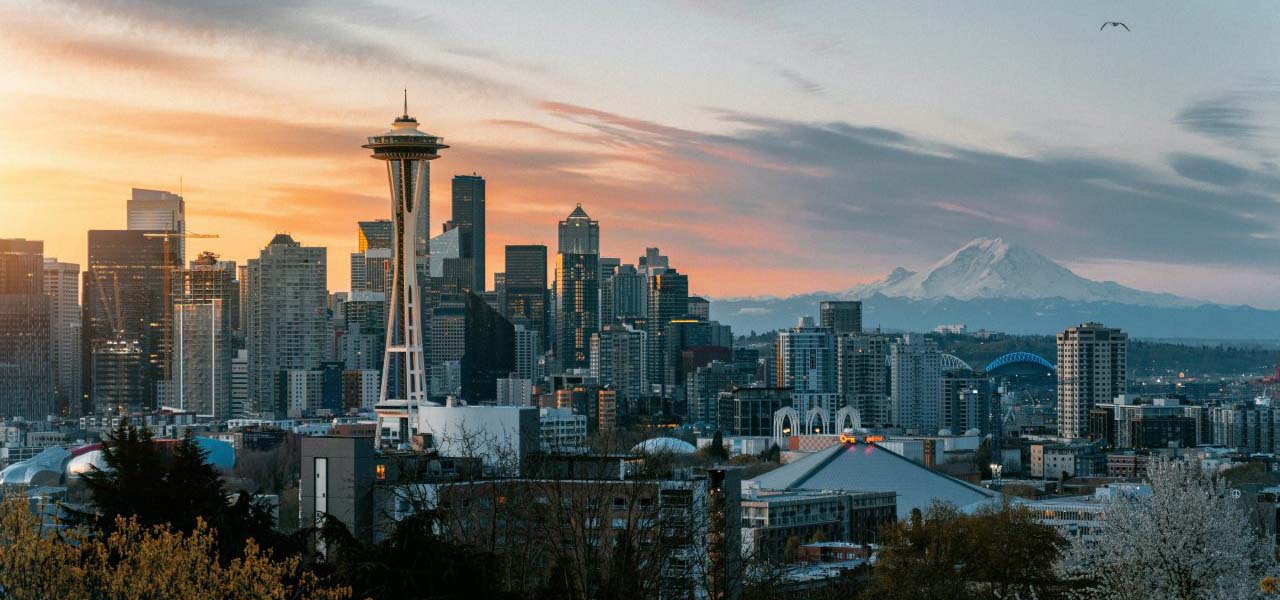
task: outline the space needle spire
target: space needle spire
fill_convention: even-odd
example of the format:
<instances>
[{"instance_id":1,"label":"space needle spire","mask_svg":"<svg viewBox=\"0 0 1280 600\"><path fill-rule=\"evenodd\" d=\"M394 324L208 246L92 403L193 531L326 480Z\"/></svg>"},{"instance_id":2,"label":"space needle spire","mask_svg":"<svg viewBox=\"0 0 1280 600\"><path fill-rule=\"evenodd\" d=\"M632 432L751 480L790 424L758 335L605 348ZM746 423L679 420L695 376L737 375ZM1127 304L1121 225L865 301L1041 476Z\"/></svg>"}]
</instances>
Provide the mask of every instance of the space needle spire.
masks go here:
<instances>
[{"instance_id":1,"label":"space needle spire","mask_svg":"<svg viewBox=\"0 0 1280 600\"><path fill-rule=\"evenodd\" d=\"M429 161L439 158L439 150L447 148L442 138L421 131L417 120L407 114L407 88L404 93L404 113L394 120L389 131L370 137L363 147L372 150L372 157L386 163L390 188L393 222L393 269L391 285L387 288L388 317L380 396L377 411L379 415L379 443L385 445L408 442L416 427L416 410L427 401L427 384L422 325L425 303L418 284L415 260L418 236L427 232L418 232L419 211L429 211Z\"/></svg>"}]
</instances>

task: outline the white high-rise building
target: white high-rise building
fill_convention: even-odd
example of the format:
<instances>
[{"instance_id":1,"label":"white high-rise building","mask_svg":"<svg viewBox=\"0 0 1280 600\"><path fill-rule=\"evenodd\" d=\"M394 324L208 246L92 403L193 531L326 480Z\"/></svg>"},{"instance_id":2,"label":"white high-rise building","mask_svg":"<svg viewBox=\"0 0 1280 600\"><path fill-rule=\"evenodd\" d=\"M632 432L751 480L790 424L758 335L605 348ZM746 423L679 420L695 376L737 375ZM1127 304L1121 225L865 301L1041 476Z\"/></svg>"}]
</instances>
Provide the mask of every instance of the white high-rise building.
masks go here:
<instances>
[{"instance_id":1,"label":"white high-rise building","mask_svg":"<svg viewBox=\"0 0 1280 600\"><path fill-rule=\"evenodd\" d=\"M286 409L279 382L282 370L318 370L321 362L327 360L332 341L332 324L328 316L328 294L326 288L326 247L303 247L286 234L277 234L261 253L259 258L248 260L244 285L247 289L245 313L246 346L250 357L250 395L258 412L282 412Z\"/></svg>"},{"instance_id":2,"label":"white high-rise building","mask_svg":"<svg viewBox=\"0 0 1280 600\"><path fill-rule=\"evenodd\" d=\"M891 426L931 435L937 433L942 424L942 354L931 340L916 338L908 333L902 340L891 345L890 352L891 389L890 416Z\"/></svg>"},{"instance_id":3,"label":"white high-rise building","mask_svg":"<svg viewBox=\"0 0 1280 600\"><path fill-rule=\"evenodd\" d=\"M496 404L502 406L533 406L532 395L533 384L531 380L523 378L501 378L496 380Z\"/></svg>"},{"instance_id":4,"label":"white high-rise building","mask_svg":"<svg viewBox=\"0 0 1280 600\"><path fill-rule=\"evenodd\" d=\"M1127 378L1127 334L1119 329L1106 327L1098 323L1086 323L1065 330L1057 335L1057 416L1059 435L1066 438L1082 438L1088 435L1089 412L1096 404L1105 403L1126 392Z\"/></svg>"},{"instance_id":5,"label":"white high-rise building","mask_svg":"<svg viewBox=\"0 0 1280 600\"><path fill-rule=\"evenodd\" d=\"M181 234L185 232L185 204L182 196L165 191L134 188L127 206L127 230L168 231ZM185 240L179 237L170 242L176 245L176 255L178 264L185 264Z\"/></svg>"},{"instance_id":6,"label":"white high-rise building","mask_svg":"<svg viewBox=\"0 0 1280 600\"><path fill-rule=\"evenodd\" d=\"M67 407L73 415L79 410L82 399L81 384L81 336L82 316L79 298L80 278L80 268L78 264L58 262L56 258L46 257L43 264L44 293L51 298L51 327L52 347L50 356L54 374L54 392L57 405Z\"/></svg>"}]
</instances>

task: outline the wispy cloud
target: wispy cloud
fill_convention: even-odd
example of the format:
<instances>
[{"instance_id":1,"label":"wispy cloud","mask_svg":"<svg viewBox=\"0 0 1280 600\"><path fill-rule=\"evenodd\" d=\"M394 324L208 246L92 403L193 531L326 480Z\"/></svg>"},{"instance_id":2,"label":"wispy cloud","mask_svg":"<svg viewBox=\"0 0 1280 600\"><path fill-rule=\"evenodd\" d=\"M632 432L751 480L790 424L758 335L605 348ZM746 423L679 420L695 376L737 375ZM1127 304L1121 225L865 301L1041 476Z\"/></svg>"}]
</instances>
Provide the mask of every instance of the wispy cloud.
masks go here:
<instances>
[{"instance_id":1,"label":"wispy cloud","mask_svg":"<svg viewBox=\"0 0 1280 600\"><path fill-rule=\"evenodd\" d=\"M1188 131L1217 141L1225 146L1269 157L1275 153L1274 127L1269 123L1280 103L1280 82L1273 80L1257 79L1240 89L1194 102L1175 115L1174 123Z\"/></svg>"},{"instance_id":2,"label":"wispy cloud","mask_svg":"<svg viewBox=\"0 0 1280 600\"><path fill-rule=\"evenodd\" d=\"M816 81L806 77L795 71L790 69L783 68L778 70L777 74L787 81L794 90L807 94L818 95L824 94L826 90L824 86Z\"/></svg>"}]
</instances>

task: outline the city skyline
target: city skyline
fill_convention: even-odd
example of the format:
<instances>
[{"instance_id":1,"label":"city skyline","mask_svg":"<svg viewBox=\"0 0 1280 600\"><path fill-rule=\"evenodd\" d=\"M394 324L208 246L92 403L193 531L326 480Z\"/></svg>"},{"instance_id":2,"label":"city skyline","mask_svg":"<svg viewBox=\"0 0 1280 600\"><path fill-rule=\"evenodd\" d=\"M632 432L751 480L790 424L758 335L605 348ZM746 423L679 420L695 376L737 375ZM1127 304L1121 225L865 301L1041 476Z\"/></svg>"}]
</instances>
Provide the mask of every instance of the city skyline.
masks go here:
<instances>
[{"instance_id":1,"label":"city skyline","mask_svg":"<svg viewBox=\"0 0 1280 600\"><path fill-rule=\"evenodd\" d=\"M400 88L409 87L410 111L459 148L438 166L432 234L448 219L449 175L479 173L488 184L487 282L506 244L551 244L557 222L579 202L602 224L601 255L630 259L652 245L677 258L699 294L718 297L839 290L879 278L895 266L919 267L974 236L1004 237L1032 245L1088 277L1226 303L1278 308L1276 209L1276 132L1266 124L1280 106L1280 90L1268 70L1280 19L1260 8L1131 6L1078 5L1031 10L1013 5L981 15L893 8L836 11L816 25L795 7L756 7L763 19L727 4L677 12L661 6L604 8L580 18L548 7L435 7L429 16L407 7L316 3L305 12L253 6L215 10L196 4L172 11L122 1L102 8L72 2L0 8L3 47L22 59L5 65L0 110L11 126L0 140L0 201L10 213L0 237L44 240L46 256L86 265L86 229L123 229L130 187L182 193L189 230L223 237L190 244L188 257L208 248L243 265L279 231L343 257L355 248L355 221L388 218L382 174L362 163L359 142L398 108ZM85 151L69 156L40 141L50 135L75 135ZM329 261L330 289L346 288L348 261ZM426 31L440 34L415 51L390 43ZM1096 31L1098 21L1128 21L1134 32Z\"/></svg>"}]
</instances>

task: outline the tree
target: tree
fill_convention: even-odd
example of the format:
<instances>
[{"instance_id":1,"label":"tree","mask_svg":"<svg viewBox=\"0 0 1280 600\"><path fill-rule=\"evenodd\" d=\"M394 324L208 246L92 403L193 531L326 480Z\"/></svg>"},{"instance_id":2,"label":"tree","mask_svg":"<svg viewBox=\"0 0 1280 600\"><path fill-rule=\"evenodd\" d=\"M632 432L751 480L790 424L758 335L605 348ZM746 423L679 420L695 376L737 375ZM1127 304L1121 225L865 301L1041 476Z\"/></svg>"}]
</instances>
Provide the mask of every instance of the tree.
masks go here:
<instances>
[{"instance_id":1,"label":"tree","mask_svg":"<svg viewBox=\"0 0 1280 600\"><path fill-rule=\"evenodd\" d=\"M146 527L137 520L118 517L109 534L92 532L83 527L72 527L54 535L42 529L40 519L29 510L24 494L12 494L0 504L0 588L5 598L60 598L70 600L154 598L180 598L198 600L300 599L338 600L350 597L350 590L340 587L325 588L315 576L301 569L299 557L280 559L247 542L242 556L225 564L217 560L215 533L199 519L190 533L177 531L166 525Z\"/></svg>"},{"instance_id":2,"label":"tree","mask_svg":"<svg viewBox=\"0 0 1280 600\"><path fill-rule=\"evenodd\" d=\"M915 509L909 522L889 525L881 534L882 547L873 570L874 579L865 597L886 600L923 598L944 599L1052 598L1064 596L1067 587L1054 570L1065 543L1052 528L1039 524L1027 510L1009 504L986 507L971 515L964 514L949 504L935 503L925 514Z\"/></svg>"},{"instance_id":3,"label":"tree","mask_svg":"<svg viewBox=\"0 0 1280 600\"><path fill-rule=\"evenodd\" d=\"M399 522L388 539L376 544L363 543L355 538L340 520L327 516L319 532L327 553L321 568L335 585L354 590L357 597L374 599L429 598L443 599L519 597L514 594L502 594L494 577L496 557L491 553L445 540L434 532L436 517L431 511L422 511L409 516Z\"/></svg>"},{"instance_id":4,"label":"tree","mask_svg":"<svg viewBox=\"0 0 1280 600\"><path fill-rule=\"evenodd\" d=\"M1157 458L1148 466L1149 493L1125 494L1110 500L1103 527L1094 541L1082 537L1074 540L1063 569L1067 574L1084 579L1086 587L1083 597L1125 600L1171 599L1184 600L1250 599L1266 596L1261 582L1278 571L1271 545L1254 529L1241 502L1231 496L1224 479L1202 470L1196 462Z\"/></svg>"},{"instance_id":5,"label":"tree","mask_svg":"<svg viewBox=\"0 0 1280 600\"><path fill-rule=\"evenodd\" d=\"M716 430L710 444L702 449L701 453L706 459L711 460L714 464L719 464L729 460L729 453L724 444L723 436L720 430Z\"/></svg>"},{"instance_id":6,"label":"tree","mask_svg":"<svg viewBox=\"0 0 1280 600\"><path fill-rule=\"evenodd\" d=\"M95 513L85 516L101 529L111 531L118 517L135 518L144 526L170 525L182 532L192 531L197 521L202 520L207 524L214 522L226 505L221 476L216 468L206 462L206 454L197 444L189 431L169 449L162 448L154 439L149 429L136 427L123 418L116 429L102 444L102 456L107 469L92 468L81 477L92 497Z\"/></svg>"},{"instance_id":7,"label":"tree","mask_svg":"<svg viewBox=\"0 0 1280 600\"><path fill-rule=\"evenodd\" d=\"M91 496L93 507L91 511L73 512L74 521L110 534L121 519L134 520L143 527L167 526L183 533L194 532L199 522L224 532L217 549L225 563L241 555L251 540L279 556L299 554L305 546L301 536L286 536L276 533L269 508L253 501L246 493L241 492L233 502L229 502L221 474L207 459L207 452L200 448L190 430L168 448L156 442L147 427L138 428L124 419L101 445L106 469L93 468L81 477Z\"/></svg>"}]
</instances>

